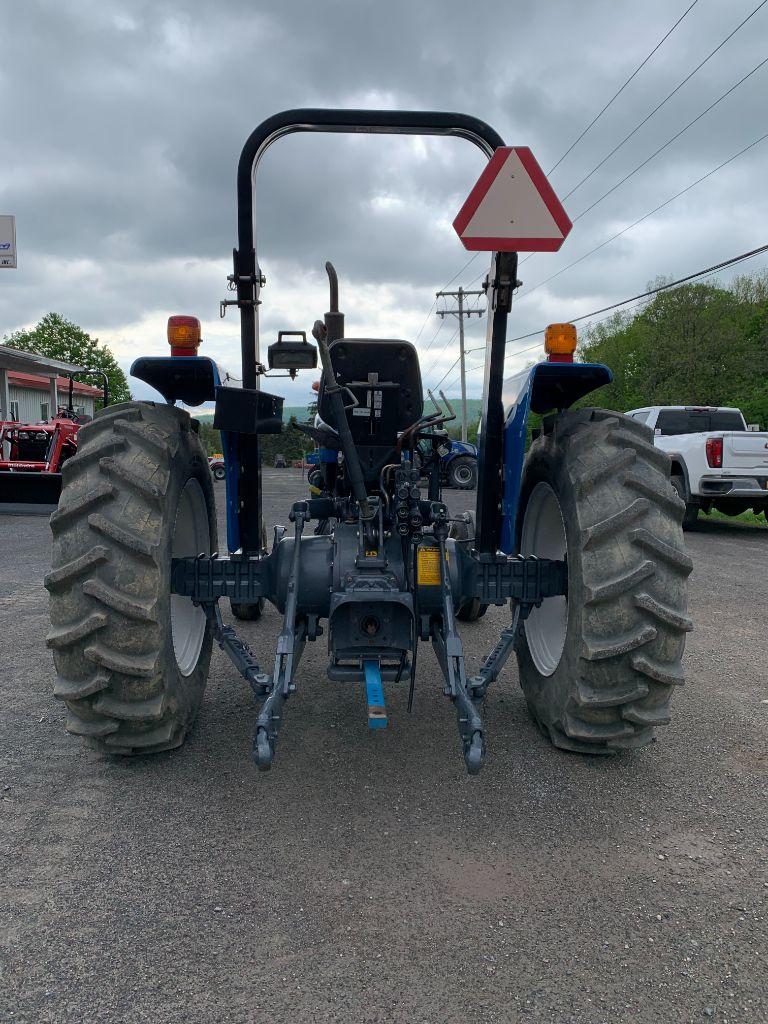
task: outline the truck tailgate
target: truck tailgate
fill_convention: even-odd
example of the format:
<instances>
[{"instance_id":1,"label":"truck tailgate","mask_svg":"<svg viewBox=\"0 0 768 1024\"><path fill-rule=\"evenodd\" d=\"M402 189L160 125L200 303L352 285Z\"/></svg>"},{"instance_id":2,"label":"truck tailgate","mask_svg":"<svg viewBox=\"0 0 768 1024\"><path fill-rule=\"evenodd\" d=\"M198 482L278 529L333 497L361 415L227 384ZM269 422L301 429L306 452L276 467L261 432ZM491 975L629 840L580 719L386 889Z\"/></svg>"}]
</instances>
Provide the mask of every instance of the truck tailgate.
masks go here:
<instances>
[{"instance_id":1,"label":"truck tailgate","mask_svg":"<svg viewBox=\"0 0 768 1024\"><path fill-rule=\"evenodd\" d=\"M732 432L723 435L723 468L731 470L750 470L764 473L768 472L768 433L762 432Z\"/></svg>"}]
</instances>

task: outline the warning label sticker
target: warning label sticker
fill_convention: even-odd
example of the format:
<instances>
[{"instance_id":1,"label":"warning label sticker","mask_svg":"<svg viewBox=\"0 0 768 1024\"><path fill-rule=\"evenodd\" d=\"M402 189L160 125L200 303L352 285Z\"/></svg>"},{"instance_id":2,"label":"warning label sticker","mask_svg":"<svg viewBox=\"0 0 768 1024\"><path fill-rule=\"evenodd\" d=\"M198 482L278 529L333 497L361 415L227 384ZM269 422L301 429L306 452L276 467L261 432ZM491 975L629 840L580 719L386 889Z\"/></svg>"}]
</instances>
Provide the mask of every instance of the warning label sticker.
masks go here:
<instances>
[{"instance_id":1,"label":"warning label sticker","mask_svg":"<svg viewBox=\"0 0 768 1024\"><path fill-rule=\"evenodd\" d=\"M418 581L419 585L432 586L439 586L441 581L440 576L440 562L439 549L435 547L423 547L418 549L417 560L417 565Z\"/></svg>"}]
</instances>

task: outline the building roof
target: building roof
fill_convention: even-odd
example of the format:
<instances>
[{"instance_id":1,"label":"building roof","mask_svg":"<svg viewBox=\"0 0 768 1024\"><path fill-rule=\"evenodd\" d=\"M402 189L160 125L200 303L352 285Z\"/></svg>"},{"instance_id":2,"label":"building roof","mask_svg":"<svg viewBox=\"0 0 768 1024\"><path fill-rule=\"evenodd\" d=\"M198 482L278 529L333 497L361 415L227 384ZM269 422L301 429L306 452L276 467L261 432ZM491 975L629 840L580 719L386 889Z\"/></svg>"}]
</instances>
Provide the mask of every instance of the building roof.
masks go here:
<instances>
[{"instance_id":1,"label":"building roof","mask_svg":"<svg viewBox=\"0 0 768 1024\"><path fill-rule=\"evenodd\" d=\"M62 361L41 356L5 345L0 345L0 369L30 374L46 373L49 377L56 373L73 373L80 372L85 368Z\"/></svg>"},{"instance_id":2,"label":"building roof","mask_svg":"<svg viewBox=\"0 0 768 1024\"><path fill-rule=\"evenodd\" d=\"M24 373L8 371L8 383L17 387L46 391L50 391L50 378ZM80 395L92 395L96 397L102 396L101 389L80 382L74 381L73 392ZM57 376L57 390L67 392L69 387L69 378Z\"/></svg>"}]
</instances>

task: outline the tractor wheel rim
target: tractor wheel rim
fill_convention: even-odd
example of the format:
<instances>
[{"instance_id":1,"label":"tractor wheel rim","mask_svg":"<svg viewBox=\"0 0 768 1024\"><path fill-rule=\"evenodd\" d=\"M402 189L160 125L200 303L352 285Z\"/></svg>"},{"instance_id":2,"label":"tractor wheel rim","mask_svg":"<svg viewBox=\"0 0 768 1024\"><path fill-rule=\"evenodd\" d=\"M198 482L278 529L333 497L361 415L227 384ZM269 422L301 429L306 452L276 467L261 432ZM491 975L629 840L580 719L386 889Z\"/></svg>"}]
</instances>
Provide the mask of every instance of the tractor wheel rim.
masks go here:
<instances>
[{"instance_id":1,"label":"tractor wheel rim","mask_svg":"<svg viewBox=\"0 0 768 1024\"><path fill-rule=\"evenodd\" d=\"M172 557L177 558L192 556L201 553L210 554L210 533L206 500L199 482L190 477L180 494L174 526L172 545ZM185 677L191 675L197 665L205 634L207 620L204 611L187 597L172 594L170 603L171 630L174 653L180 673Z\"/></svg>"},{"instance_id":2,"label":"tractor wheel rim","mask_svg":"<svg viewBox=\"0 0 768 1024\"><path fill-rule=\"evenodd\" d=\"M469 482L472 478L472 470L467 465L460 465L455 472L457 480L462 483Z\"/></svg>"},{"instance_id":3,"label":"tractor wheel rim","mask_svg":"<svg viewBox=\"0 0 768 1024\"><path fill-rule=\"evenodd\" d=\"M525 556L562 560L567 557L567 543L564 519L558 498L550 485L542 481L533 488L525 509L521 534L521 553ZM568 610L567 597L557 596L544 599L539 607L533 609L525 622L525 633L530 654L537 670L544 676L552 676L560 662L565 645L567 630Z\"/></svg>"}]
</instances>

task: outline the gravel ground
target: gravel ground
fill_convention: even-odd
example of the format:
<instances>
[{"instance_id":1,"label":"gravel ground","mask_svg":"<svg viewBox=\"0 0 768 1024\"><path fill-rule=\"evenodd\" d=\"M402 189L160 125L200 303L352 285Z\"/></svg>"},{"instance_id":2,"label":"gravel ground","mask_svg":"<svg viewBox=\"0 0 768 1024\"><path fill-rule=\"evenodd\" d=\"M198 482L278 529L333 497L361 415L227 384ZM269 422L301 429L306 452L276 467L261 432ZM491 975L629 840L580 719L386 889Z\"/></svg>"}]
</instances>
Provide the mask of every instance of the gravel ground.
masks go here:
<instances>
[{"instance_id":1,"label":"gravel ground","mask_svg":"<svg viewBox=\"0 0 768 1024\"><path fill-rule=\"evenodd\" d=\"M323 643L307 647L271 774L259 775L248 760L255 704L224 655L216 651L202 715L186 746L174 754L110 761L63 732L64 710L52 697L53 662L44 645L49 531L44 517L0 519L0 651L1 877L4 881L0 1020L20 1022L425 1022L542 1022L583 1024L768 1021L766 952L768 727L768 530L714 521L687 535L696 570L691 580L691 608L697 627L687 646L687 684L676 697L673 720L654 747L609 760L567 755L550 747L531 724L511 663L485 705L489 755L480 777L465 775L452 709L441 693L434 657L423 647L414 715L405 714L405 692L389 693L390 729L369 734L360 687L327 682ZM266 471L266 519L286 522L289 500L303 492L298 471ZM482 621L463 627L471 666L488 650L504 622L503 611L492 609ZM260 624L242 623L242 634L268 665L279 622L271 607ZM472 506L474 495L451 493L453 510Z\"/></svg>"}]
</instances>

